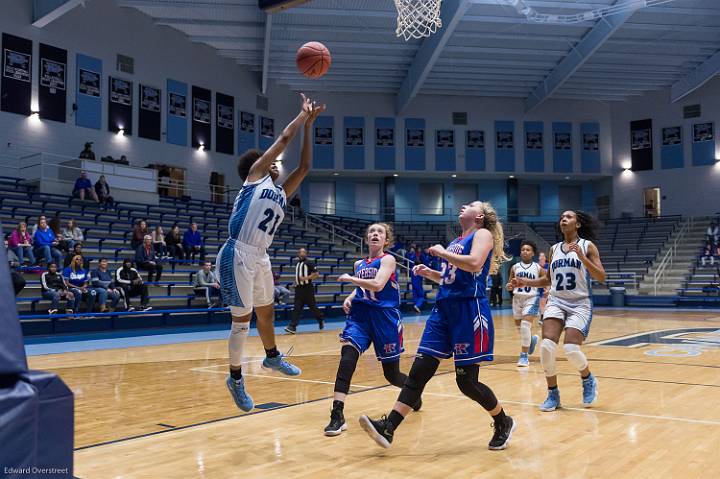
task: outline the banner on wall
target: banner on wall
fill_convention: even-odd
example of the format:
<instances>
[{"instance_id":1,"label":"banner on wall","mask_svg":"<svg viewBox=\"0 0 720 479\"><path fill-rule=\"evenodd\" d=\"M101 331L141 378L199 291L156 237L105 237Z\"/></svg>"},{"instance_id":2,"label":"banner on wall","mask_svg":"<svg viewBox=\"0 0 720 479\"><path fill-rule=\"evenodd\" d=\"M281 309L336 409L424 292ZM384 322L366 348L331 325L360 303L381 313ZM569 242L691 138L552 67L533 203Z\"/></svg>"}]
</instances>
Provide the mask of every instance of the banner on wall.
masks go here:
<instances>
[{"instance_id":1,"label":"banner on wall","mask_svg":"<svg viewBox=\"0 0 720 479\"><path fill-rule=\"evenodd\" d=\"M80 94L98 98L101 96L101 77L100 73L85 69L79 68L79 86L78 90Z\"/></svg>"},{"instance_id":2,"label":"banner on wall","mask_svg":"<svg viewBox=\"0 0 720 479\"><path fill-rule=\"evenodd\" d=\"M260 134L265 137L274 138L274 120L270 118L262 117L261 116Z\"/></svg>"},{"instance_id":3,"label":"banner on wall","mask_svg":"<svg viewBox=\"0 0 720 479\"><path fill-rule=\"evenodd\" d=\"M390 147L394 146L394 129L390 128L376 128L376 146L383 147Z\"/></svg>"},{"instance_id":4,"label":"banner on wall","mask_svg":"<svg viewBox=\"0 0 720 479\"><path fill-rule=\"evenodd\" d=\"M675 145L682 144L682 127L670 127L662 129L662 145L665 146Z\"/></svg>"},{"instance_id":5,"label":"banner on wall","mask_svg":"<svg viewBox=\"0 0 720 479\"><path fill-rule=\"evenodd\" d=\"M160 103L160 98L161 92L159 89L141 84L140 86L141 98L140 108L147 111L154 112L160 112L161 108Z\"/></svg>"},{"instance_id":6,"label":"banner on wall","mask_svg":"<svg viewBox=\"0 0 720 479\"><path fill-rule=\"evenodd\" d=\"M543 149L543 132L526 132L526 149L535 150L533 149L539 150Z\"/></svg>"},{"instance_id":7,"label":"banner on wall","mask_svg":"<svg viewBox=\"0 0 720 479\"><path fill-rule=\"evenodd\" d=\"M410 128L406 130L407 134L406 141L406 146L411 147L424 147L424 129L410 129Z\"/></svg>"},{"instance_id":8,"label":"banner on wall","mask_svg":"<svg viewBox=\"0 0 720 479\"><path fill-rule=\"evenodd\" d=\"M132 86L133 82L113 77L110 77L110 102L120 104L126 106L132 106Z\"/></svg>"},{"instance_id":9,"label":"banner on wall","mask_svg":"<svg viewBox=\"0 0 720 479\"><path fill-rule=\"evenodd\" d=\"M168 93L168 102L169 114L177 117L186 118L187 115L186 110L186 96L181 94L173 93Z\"/></svg>"},{"instance_id":10,"label":"banner on wall","mask_svg":"<svg viewBox=\"0 0 720 479\"><path fill-rule=\"evenodd\" d=\"M498 131L496 134L496 147L499 149L513 149L514 145L513 146L514 140L514 135L512 131Z\"/></svg>"},{"instance_id":11,"label":"banner on wall","mask_svg":"<svg viewBox=\"0 0 720 479\"><path fill-rule=\"evenodd\" d=\"M221 128L230 129L234 129L234 108L229 105L219 104L218 102L217 107L217 126Z\"/></svg>"},{"instance_id":12,"label":"banner on wall","mask_svg":"<svg viewBox=\"0 0 720 479\"><path fill-rule=\"evenodd\" d=\"M595 151L599 150L599 135L596 133L583 133L583 149L589 151Z\"/></svg>"},{"instance_id":13,"label":"banner on wall","mask_svg":"<svg viewBox=\"0 0 720 479\"><path fill-rule=\"evenodd\" d=\"M478 130L468 130L466 133L466 148L484 148L485 144L484 131Z\"/></svg>"},{"instance_id":14,"label":"banner on wall","mask_svg":"<svg viewBox=\"0 0 720 479\"><path fill-rule=\"evenodd\" d=\"M572 148L571 133L554 133L554 148L557 150L571 150Z\"/></svg>"},{"instance_id":15,"label":"banner on wall","mask_svg":"<svg viewBox=\"0 0 720 479\"><path fill-rule=\"evenodd\" d=\"M41 58L40 84L50 89L50 93L56 93L56 90L66 91L66 63L59 62L44 58Z\"/></svg>"},{"instance_id":16,"label":"banner on wall","mask_svg":"<svg viewBox=\"0 0 720 479\"><path fill-rule=\"evenodd\" d=\"M24 53L5 48L3 52L3 76L15 80L31 83L32 54Z\"/></svg>"},{"instance_id":17,"label":"banner on wall","mask_svg":"<svg viewBox=\"0 0 720 479\"><path fill-rule=\"evenodd\" d=\"M706 123L699 123L693 125L693 141L697 143L697 142L714 141L714 125L711 121Z\"/></svg>"},{"instance_id":18,"label":"banner on wall","mask_svg":"<svg viewBox=\"0 0 720 479\"><path fill-rule=\"evenodd\" d=\"M345 129L345 146L364 146L364 133L363 128L355 127L349 127Z\"/></svg>"},{"instance_id":19,"label":"banner on wall","mask_svg":"<svg viewBox=\"0 0 720 479\"><path fill-rule=\"evenodd\" d=\"M245 132L252 133L255 131L254 125L255 123L255 116L253 113L245 112L240 112L240 130Z\"/></svg>"},{"instance_id":20,"label":"banner on wall","mask_svg":"<svg viewBox=\"0 0 720 479\"><path fill-rule=\"evenodd\" d=\"M200 123L209 124L210 122L210 102L199 98L193 98L193 120Z\"/></svg>"},{"instance_id":21,"label":"banner on wall","mask_svg":"<svg viewBox=\"0 0 720 479\"><path fill-rule=\"evenodd\" d=\"M436 146L440 148L454 148L454 130L436 130Z\"/></svg>"},{"instance_id":22,"label":"banner on wall","mask_svg":"<svg viewBox=\"0 0 720 479\"><path fill-rule=\"evenodd\" d=\"M333 145L333 129L330 127L315 127L314 132L314 141L316 145Z\"/></svg>"},{"instance_id":23,"label":"banner on wall","mask_svg":"<svg viewBox=\"0 0 720 479\"><path fill-rule=\"evenodd\" d=\"M637 150L650 148L652 143L651 134L651 129L647 128L643 129L632 130L632 137L631 150Z\"/></svg>"}]
</instances>

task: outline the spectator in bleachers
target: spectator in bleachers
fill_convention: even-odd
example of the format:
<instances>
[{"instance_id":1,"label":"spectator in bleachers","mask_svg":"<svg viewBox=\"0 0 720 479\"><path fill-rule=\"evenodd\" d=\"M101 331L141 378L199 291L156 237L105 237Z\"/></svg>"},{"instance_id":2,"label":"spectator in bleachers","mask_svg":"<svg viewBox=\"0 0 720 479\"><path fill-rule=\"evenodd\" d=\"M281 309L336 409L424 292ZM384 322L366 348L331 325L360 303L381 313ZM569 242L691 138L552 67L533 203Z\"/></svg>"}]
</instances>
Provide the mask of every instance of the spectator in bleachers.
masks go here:
<instances>
[{"instance_id":1,"label":"spectator in bleachers","mask_svg":"<svg viewBox=\"0 0 720 479\"><path fill-rule=\"evenodd\" d=\"M206 253L203 241L202 235L198 230L197 224L194 222L190 224L190 229L186 230L183 236L182 243L186 259L195 261L195 255L199 255L200 261L204 261Z\"/></svg>"},{"instance_id":2,"label":"spectator in bleachers","mask_svg":"<svg viewBox=\"0 0 720 479\"><path fill-rule=\"evenodd\" d=\"M63 267L65 268L71 265L72 261L75 256L81 256L83 260L83 268L89 271L90 260L83 254L82 248L82 244L76 244L71 252L66 255L63 263Z\"/></svg>"},{"instance_id":3,"label":"spectator in bleachers","mask_svg":"<svg viewBox=\"0 0 720 479\"><path fill-rule=\"evenodd\" d=\"M75 247L76 244L82 244L84 240L84 236L81 228L78 227L74 219L69 219L65 227L61 229L61 235L60 239L66 243L68 249L71 250Z\"/></svg>"},{"instance_id":4,"label":"spectator in bleachers","mask_svg":"<svg viewBox=\"0 0 720 479\"><path fill-rule=\"evenodd\" d=\"M707 240L713 243L713 245L717 245L720 241L720 226L716 223L711 223L707 230Z\"/></svg>"},{"instance_id":5,"label":"spectator in bleachers","mask_svg":"<svg viewBox=\"0 0 720 479\"><path fill-rule=\"evenodd\" d=\"M111 300L111 306L114 311L122 295L121 290L116 287L113 275L108 269L108 260L105 258L101 258L98 264L98 268L91 271L91 285L97 293L97 298L100 308L100 313L109 311L106 304L109 297Z\"/></svg>"},{"instance_id":6,"label":"spectator in bleachers","mask_svg":"<svg viewBox=\"0 0 720 479\"><path fill-rule=\"evenodd\" d=\"M502 307L503 299L503 282L502 275L499 269L495 274L491 275L492 283L490 299L490 305L493 306Z\"/></svg>"},{"instance_id":7,"label":"spectator in bleachers","mask_svg":"<svg viewBox=\"0 0 720 479\"><path fill-rule=\"evenodd\" d=\"M88 178L86 172L82 171L79 178L76 179L73 190L73 196L77 197L83 202L86 196L90 196L94 201L99 203L99 200L92 183Z\"/></svg>"},{"instance_id":8,"label":"spectator in bleachers","mask_svg":"<svg viewBox=\"0 0 720 479\"><path fill-rule=\"evenodd\" d=\"M108 184L104 175L101 175L96 183L95 182L94 188L98 198L99 202L104 206L112 208L114 205L114 200L110 193L110 188Z\"/></svg>"},{"instance_id":9,"label":"spectator in bleachers","mask_svg":"<svg viewBox=\"0 0 720 479\"><path fill-rule=\"evenodd\" d=\"M48 225L55 235L59 242L58 249L65 253L69 252L71 248L68 245L62 238L62 222L59 210L53 216L48 222Z\"/></svg>"},{"instance_id":10,"label":"spectator in bleachers","mask_svg":"<svg viewBox=\"0 0 720 479\"><path fill-rule=\"evenodd\" d=\"M405 256L407 251L406 248L405 242L403 241L402 237L398 236L392 248L391 247L391 251L401 256Z\"/></svg>"},{"instance_id":11,"label":"spectator in bleachers","mask_svg":"<svg viewBox=\"0 0 720 479\"><path fill-rule=\"evenodd\" d=\"M136 250L143 242L145 236L150 234L147 224L146 220L139 220L134 227L131 242L131 249Z\"/></svg>"},{"instance_id":12,"label":"spectator in bleachers","mask_svg":"<svg viewBox=\"0 0 720 479\"><path fill-rule=\"evenodd\" d=\"M180 232L179 226L174 225L169 233L165 238L167 249L168 254L170 257L182 260L184 259L184 251L182 245L182 236Z\"/></svg>"},{"instance_id":13,"label":"spectator in bleachers","mask_svg":"<svg viewBox=\"0 0 720 479\"><path fill-rule=\"evenodd\" d=\"M297 194L291 198L288 204L294 208L296 213L298 217L302 217L303 215L303 211L301 207L301 199L299 194Z\"/></svg>"},{"instance_id":14,"label":"spectator in bleachers","mask_svg":"<svg viewBox=\"0 0 720 479\"><path fill-rule=\"evenodd\" d=\"M413 308L417 313L421 313L422 308L425 302L425 293L423 285L423 277L413 273L413 269L415 265L420 264L421 252L419 248L415 245L412 245L407 255L410 271L409 273L413 295Z\"/></svg>"},{"instance_id":15,"label":"spectator in bleachers","mask_svg":"<svg viewBox=\"0 0 720 479\"><path fill-rule=\"evenodd\" d=\"M44 219L46 220L46 216L42 215L40 215L37 223L29 227L29 233L31 237L34 237L34 235L38 228L40 221Z\"/></svg>"},{"instance_id":16,"label":"spectator in bleachers","mask_svg":"<svg viewBox=\"0 0 720 479\"><path fill-rule=\"evenodd\" d=\"M60 299L66 300L66 313L73 314L74 295L68 288L62 275L58 272L57 263L51 261L48 265L48 270L41 275L41 283L42 297L52 302L47 314L53 314L57 313L59 306Z\"/></svg>"},{"instance_id":17,"label":"spectator in bleachers","mask_svg":"<svg viewBox=\"0 0 720 479\"><path fill-rule=\"evenodd\" d=\"M92 150L92 146L93 142L86 142L84 146L84 148L79 155L80 160L81 159L86 159L95 161L96 159L95 153Z\"/></svg>"},{"instance_id":18,"label":"spectator in bleachers","mask_svg":"<svg viewBox=\"0 0 720 479\"><path fill-rule=\"evenodd\" d=\"M420 260L421 263L429 267L431 267L431 265L433 257L429 253L429 248L425 248L422 252Z\"/></svg>"},{"instance_id":19,"label":"spectator in bleachers","mask_svg":"<svg viewBox=\"0 0 720 479\"><path fill-rule=\"evenodd\" d=\"M133 311L136 309L131 306L130 298L136 296L141 296L141 311L147 311L152 309L148 304L149 301L148 288L143 282L138 272L133 267L132 260L126 258L123 262L123 266L116 271L115 278L116 284L123 290L123 297L127 311Z\"/></svg>"},{"instance_id":20,"label":"spectator in bleachers","mask_svg":"<svg viewBox=\"0 0 720 479\"><path fill-rule=\"evenodd\" d=\"M8 260L11 266L15 267L20 265L20 261L16 254L14 253L12 249L9 248L7 239L6 241L5 239L4 243Z\"/></svg>"},{"instance_id":21,"label":"spectator in bleachers","mask_svg":"<svg viewBox=\"0 0 720 479\"><path fill-rule=\"evenodd\" d=\"M78 311L81 300L86 301L86 312L90 313L93 312L96 297L97 293L94 289L89 287L90 277L88 270L83 268L83 257L80 255L75 255L70 265L63 270L63 274L68 288L74 297L74 301L73 310Z\"/></svg>"},{"instance_id":22,"label":"spectator in bleachers","mask_svg":"<svg viewBox=\"0 0 720 479\"><path fill-rule=\"evenodd\" d=\"M706 261L709 259L710 265L714 265L715 257L715 247L713 243L709 240L707 240L702 252L701 257L701 265L704 266L706 265Z\"/></svg>"},{"instance_id":23,"label":"spectator in bleachers","mask_svg":"<svg viewBox=\"0 0 720 479\"><path fill-rule=\"evenodd\" d=\"M220 293L221 291L219 281L216 274L212 269L212 263L208 261L204 261L202 264L202 268L194 275L194 288L196 295L201 295L206 299L208 307L221 307ZM218 298L214 300L211 298Z\"/></svg>"},{"instance_id":24,"label":"spectator in bleachers","mask_svg":"<svg viewBox=\"0 0 720 479\"><path fill-rule=\"evenodd\" d=\"M157 281L161 280L162 273L163 269L160 260L155 251L152 242L152 236L147 234L144 238L144 242L136 250L135 257L135 261L139 269L148 272L148 281L153 282L156 274L157 276Z\"/></svg>"},{"instance_id":25,"label":"spectator in bleachers","mask_svg":"<svg viewBox=\"0 0 720 479\"><path fill-rule=\"evenodd\" d=\"M25 222L20 222L16 228L9 237L8 246L18 258L18 263L22 264L26 262L32 265L35 264L35 257L33 253L32 238L27 230L27 226Z\"/></svg>"},{"instance_id":26,"label":"spectator in bleachers","mask_svg":"<svg viewBox=\"0 0 720 479\"><path fill-rule=\"evenodd\" d=\"M164 257L168 256L168 250L163 229L161 226L157 226L153 231L151 235L153 247L155 251L159 257Z\"/></svg>"},{"instance_id":27,"label":"spectator in bleachers","mask_svg":"<svg viewBox=\"0 0 720 479\"><path fill-rule=\"evenodd\" d=\"M279 304L286 304L288 299L290 295L290 291L286 287L279 283L280 279L280 274L276 272L273 272L274 288L274 301Z\"/></svg>"},{"instance_id":28,"label":"spectator in bleachers","mask_svg":"<svg viewBox=\"0 0 720 479\"><path fill-rule=\"evenodd\" d=\"M49 227L45 218L41 216L39 221L37 230L33 236L34 252L37 257L44 259L45 263L48 264L54 261L57 265L62 262L62 254L58 248L59 244L59 241L50 227Z\"/></svg>"},{"instance_id":29,"label":"spectator in bleachers","mask_svg":"<svg viewBox=\"0 0 720 479\"><path fill-rule=\"evenodd\" d=\"M295 334L303 310L306 304L317 320L321 331L324 327L324 318L322 313L316 305L315 292L313 281L319 277L315 263L307 258L307 250L301 247L298 252L297 261L295 267L295 285L294 307L290 323L284 330L289 333Z\"/></svg>"}]
</instances>

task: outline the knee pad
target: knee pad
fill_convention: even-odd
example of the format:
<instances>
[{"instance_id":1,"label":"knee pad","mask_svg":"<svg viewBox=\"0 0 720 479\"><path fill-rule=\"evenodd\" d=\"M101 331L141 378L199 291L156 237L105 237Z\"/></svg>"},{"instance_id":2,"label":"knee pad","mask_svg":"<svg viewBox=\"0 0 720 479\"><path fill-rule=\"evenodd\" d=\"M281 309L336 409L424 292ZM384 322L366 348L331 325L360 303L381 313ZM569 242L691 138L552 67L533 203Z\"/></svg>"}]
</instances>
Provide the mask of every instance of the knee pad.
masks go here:
<instances>
[{"instance_id":1,"label":"knee pad","mask_svg":"<svg viewBox=\"0 0 720 479\"><path fill-rule=\"evenodd\" d=\"M387 381L394 386L402 388L404 386L407 376L400 371L399 361L393 361L391 362L383 362L382 365L384 376Z\"/></svg>"},{"instance_id":2,"label":"knee pad","mask_svg":"<svg viewBox=\"0 0 720 479\"><path fill-rule=\"evenodd\" d=\"M429 355L418 354L412 366L398 399L402 403L410 406L414 406L420 398L425 386L435 373L439 365L439 360Z\"/></svg>"},{"instance_id":3,"label":"knee pad","mask_svg":"<svg viewBox=\"0 0 720 479\"><path fill-rule=\"evenodd\" d=\"M583 352L580 350L580 346L576 344L564 344L565 355L569 363L579 371L586 369L588 365L587 359Z\"/></svg>"},{"instance_id":4,"label":"knee pad","mask_svg":"<svg viewBox=\"0 0 720 479\"><path fill-rule=\"evenodd\" d=\"M464 395L480 404L486 411L491 411L497 406L498 402L496 397L491 389L486 385L478 381L479 366L476 364L471 366L461 367L456 367L456 382L459 388Z\"/></svg>"},{"instance_id":5,"label":"knee pad","mask_svg":"<svg viewBox=\"0 0 720 479\"><path fill-rule=\"evenodd\" d=\"M531 343L531 337L532 333L531 328L531 322L524 320L522 320L520 326L521 347L529 347Z\"/></svg>"},{"instance_id":6,"label":"knee pad","mask_svg":"<svg viewBox=\"0 0 720 479\"><path fill-rule=\"evenodd\" d=\"M346 345L341 348L341 356L336 377L335 387L335 391L347 394L350 387L352 377L356 368L357 362L359 358L359 352L353 346Z\"/></svg>"},{"instance_id":7,"label":"knee pad","mask_svg":"<svg viewBox=\"0 0 720 479\"><path fill-rule=\"evenodd\" d=\"M546 377L551 377L556 375L556 355L557 343L545 337L542 341L540 351L541 361Z\"/></svg>"}]
</instances>

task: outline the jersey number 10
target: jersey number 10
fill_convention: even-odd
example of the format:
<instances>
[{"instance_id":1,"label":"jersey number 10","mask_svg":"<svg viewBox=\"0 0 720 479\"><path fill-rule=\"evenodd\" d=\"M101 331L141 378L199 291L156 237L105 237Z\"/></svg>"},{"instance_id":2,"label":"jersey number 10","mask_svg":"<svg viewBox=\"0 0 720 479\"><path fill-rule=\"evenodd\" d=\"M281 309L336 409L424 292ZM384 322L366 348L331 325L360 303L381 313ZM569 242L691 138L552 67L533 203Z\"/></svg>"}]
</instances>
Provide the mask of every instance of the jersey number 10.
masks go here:
<instances>
[{"instance_id":1,"label":"jersey number 10","mask_svg":"<svg viewBox=\"0 0 720 479\"><path fill-rule=\"evenodd\" d=\"M280 214L276 215L274 211L270 207L264 211L265 218L258 226L259 229L268 234L272 236L275 232L278 225L280 218ZM274 222L272 226L268 232L268 225L274 218Z\"/></svg>"}]
</instances>

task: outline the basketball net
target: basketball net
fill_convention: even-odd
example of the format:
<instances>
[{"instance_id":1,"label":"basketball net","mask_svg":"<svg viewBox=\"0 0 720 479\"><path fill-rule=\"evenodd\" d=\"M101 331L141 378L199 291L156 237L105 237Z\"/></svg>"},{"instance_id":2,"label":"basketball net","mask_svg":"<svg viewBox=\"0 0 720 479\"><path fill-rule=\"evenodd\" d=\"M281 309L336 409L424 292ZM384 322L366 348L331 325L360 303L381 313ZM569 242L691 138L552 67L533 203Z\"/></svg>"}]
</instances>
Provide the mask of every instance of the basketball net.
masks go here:
<instances>
[{"instance_id":1,"label":"basketball net","mask_svg":"<svg viewBox=\"0 0 720 479\"><path fill-rule=\"evenodd\" d=\"M442 0L394 0L398 12L396 33L397 37L402 37L407 41L412 38L417 39L428 37L442 27L442 21L440 17L441 5Z\"/></svg>"}]
</instances>

